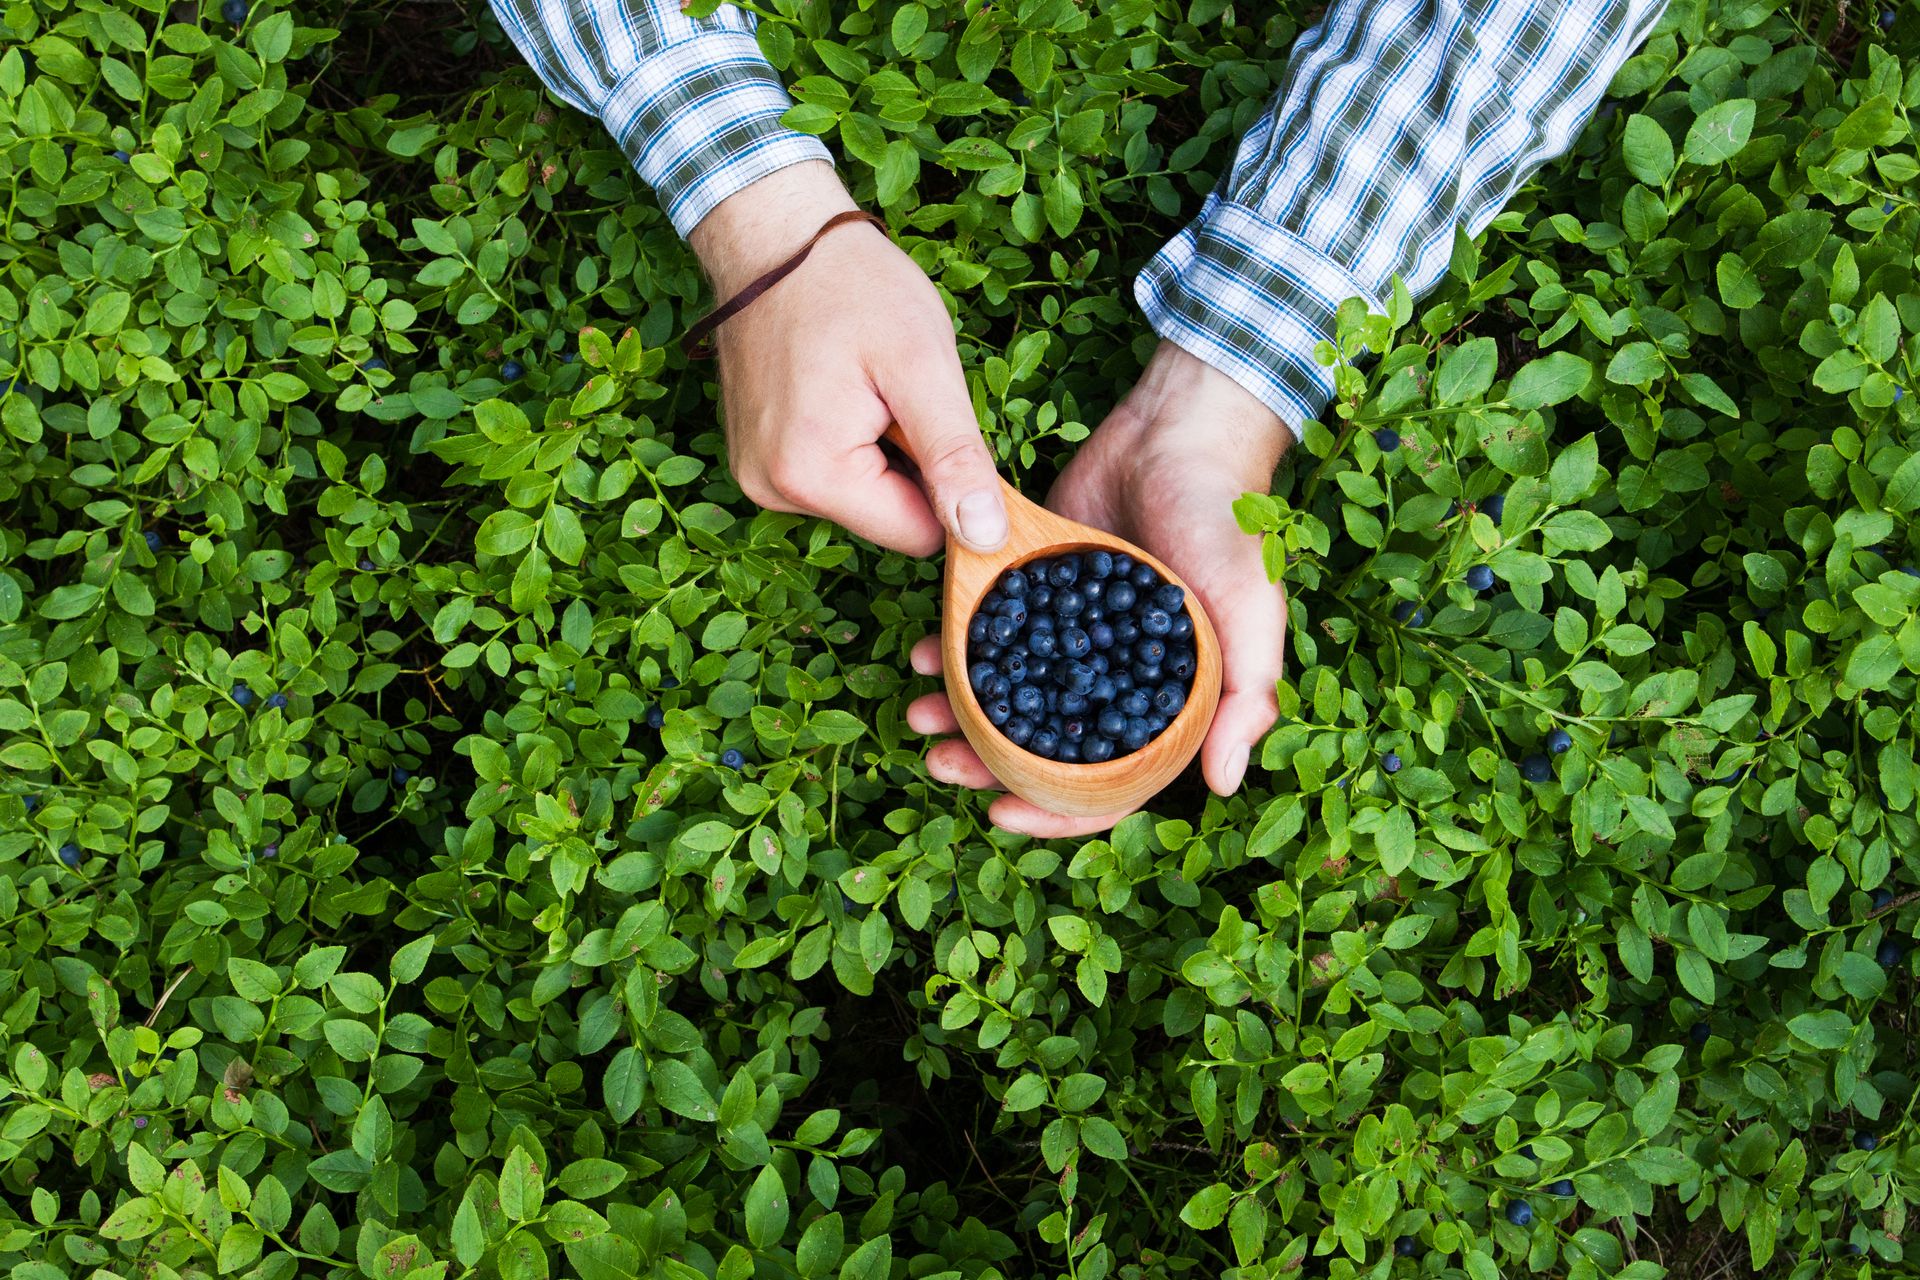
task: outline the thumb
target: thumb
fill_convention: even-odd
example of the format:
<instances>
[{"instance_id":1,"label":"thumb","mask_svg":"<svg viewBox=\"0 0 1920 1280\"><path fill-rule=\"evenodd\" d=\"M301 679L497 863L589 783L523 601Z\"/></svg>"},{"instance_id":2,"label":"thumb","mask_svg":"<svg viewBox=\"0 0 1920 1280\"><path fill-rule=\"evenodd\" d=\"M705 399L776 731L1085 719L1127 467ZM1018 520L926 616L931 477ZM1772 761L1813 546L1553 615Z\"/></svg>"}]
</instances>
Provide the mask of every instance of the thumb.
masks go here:
<instances>
[{"instance_id":1,"label":"thumb","mask_svg":"<svg viewBox=\"0 0 1920 1280\"><path fill-rule=\"evenodd\" d=\"M950 355L930 372L927 362L905 362L881 393L906 439L927 490L931 509L950 534L972 550L989 553L1004 545L1009 531L999 475L979 428L957 358Z\"/></svg>"}]
</instances>

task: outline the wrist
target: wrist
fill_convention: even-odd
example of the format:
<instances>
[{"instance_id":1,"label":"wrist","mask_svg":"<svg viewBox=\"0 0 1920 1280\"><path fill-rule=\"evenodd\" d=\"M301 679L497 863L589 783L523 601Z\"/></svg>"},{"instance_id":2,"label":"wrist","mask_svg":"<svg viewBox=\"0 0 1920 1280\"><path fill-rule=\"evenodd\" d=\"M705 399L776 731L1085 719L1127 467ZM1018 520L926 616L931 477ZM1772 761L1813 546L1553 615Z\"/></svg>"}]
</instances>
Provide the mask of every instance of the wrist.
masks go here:
<instances>
[{"instance_id":1,"label":"wrist","mask_svg":"<svg viewBox=\"0 0 1920 1280\"><path fill-rule=\"evenodd\" d=\"M1131 444L1141 451L1175 448L1222 460L1230 459L1252 479L1259 478L1264 483L1296 436L1274 411L1230 376L1172 342L1163 340L1156 349L1140 379L1108 423L1135 437Z\"/></svg>"},{"instance_id":2,"label":"wrist","mask_svg":"<svg viewBox=\"0 0 1920 1280\"><path fill-rule=\"evenodd\" d=\"M724 299L791 256L833 215L858 208L830 164L818 160L786 166L753 182L720 202L692 231L688 240L713 284L716 295Z\"/></svg>"}]
</instances>

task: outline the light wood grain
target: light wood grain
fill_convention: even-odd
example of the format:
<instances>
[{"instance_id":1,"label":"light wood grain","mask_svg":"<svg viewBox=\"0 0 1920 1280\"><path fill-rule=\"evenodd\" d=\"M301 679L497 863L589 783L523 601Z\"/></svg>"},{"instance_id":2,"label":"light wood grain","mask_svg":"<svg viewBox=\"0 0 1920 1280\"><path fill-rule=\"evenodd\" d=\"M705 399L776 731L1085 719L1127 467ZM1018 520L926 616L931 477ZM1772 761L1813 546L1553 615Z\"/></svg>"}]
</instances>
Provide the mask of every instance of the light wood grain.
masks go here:
<instances>
[{"instance_id":1,"label":"light wood grain","mask_svg":"<svg viewBox=\"0 0 1920 1280\"><path fill-rule=\"evenodd\" d=\"M1221 685L1221 662L1217 636L1196 593L1162 561L1116 535L1064 518L1035 504L1001 480L1010 529L1006 545L991 555L979 554L948 540L941 643L946 689L961 730L983 762L1008 789L1049 811L1072 816L1096 816L1138 808L1162 789L1197 755L1218 705ZM1193 621L1196 669L1187 701L1168 727L1141 750L1099 763L1070 763L1047 759L1012 744L988 719L968 681L967 626L983 598L1003 571L1042 557L1095 550L1125 553L1152 566L1165 579L1186 591L1186 608ZM906 451L896 429L888 437Z\"/></svg>"}]
</instances>

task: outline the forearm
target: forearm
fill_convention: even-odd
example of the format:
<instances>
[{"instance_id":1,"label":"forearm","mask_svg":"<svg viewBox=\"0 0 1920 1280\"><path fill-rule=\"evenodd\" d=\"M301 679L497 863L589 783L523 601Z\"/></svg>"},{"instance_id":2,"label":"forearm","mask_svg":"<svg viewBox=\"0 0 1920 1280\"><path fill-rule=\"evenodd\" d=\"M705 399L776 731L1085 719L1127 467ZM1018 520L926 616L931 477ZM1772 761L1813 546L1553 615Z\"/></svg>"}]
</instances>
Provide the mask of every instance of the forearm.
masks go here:
<instances>
[{"instance_id":1,"label":"forearm","mask_svg":"<svg viewBox=\"0 0 1920 1280\"><path fill-rule=\"evenodd\" d=\"M1331 335L1339 302L1357 295L1379 308L1397 274L1417 296L1444 277L1456 225L1477 235L1540 164L1568 147L1619 66L1649 32L1662 6L1657 0L1338 0L1320 26L1301 39L1263 119L1242 141L1232 171L1200 215L1154 259L1139 281L1137 293L1157 331L1236 379L1296 429L1323 408L1332 390L1331 373L1313 360L1313 346Z\"/></svg>"},{"instance_id":2,"label":"forearm","mask_svg":"<svg viewBox=\"0 0 1920 1280\"><path fill-rule=\"evenodd\" d=\"M685 236L725 199L774 172L796 164L829 158L821 142L779 123L792 102L757 48L752 17L728 4L704 20L684 15L675 0L490 0L504 28L548 88L567 103L602 120L643 179L654 188L673 223Z\"/></svg>"}]
</instances>

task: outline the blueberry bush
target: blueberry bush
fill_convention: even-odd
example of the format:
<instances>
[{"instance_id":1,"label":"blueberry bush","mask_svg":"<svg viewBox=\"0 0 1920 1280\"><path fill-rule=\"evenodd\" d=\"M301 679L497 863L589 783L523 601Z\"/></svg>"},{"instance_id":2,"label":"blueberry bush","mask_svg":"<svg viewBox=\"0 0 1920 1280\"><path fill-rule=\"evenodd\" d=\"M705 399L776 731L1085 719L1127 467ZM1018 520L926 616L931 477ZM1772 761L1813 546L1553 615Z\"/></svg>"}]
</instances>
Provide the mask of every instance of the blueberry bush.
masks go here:
<instances>
[{"instance_id":1,"label":"blueberry bush","mask_svg":"<svg viewBox=\"0 0 1920 1280\"><path fill-rule=\"evenodd\" d=\"M0 1265L13 1280L65 1277L913 1278L1920 1276L1914 931L1920 926L1920 417L1911 331L1920 332L1920 11L1792 0L1679 0L1577 141L1475 242L1460 238L1441 290L1348 307L1327 360L1341 393L1266 493L1236 508L1295 602L1283 715L1233 799L1183 783L1103 838L1043 845L989 830L980 797L932 783L903 720L906 647L937 624L937 570L743 501L721 458L713 379L671 343L707 302L695 263L599 128L545 98L482 4L11 0L0 24ZM1038 492L1151 350L1126 282L1218 177L1311 12L1214 0L761 0L760 44L795 89L794 125L820 134L951 303L981 422L1008 473Z\"/></svg>"}]
</instances>

